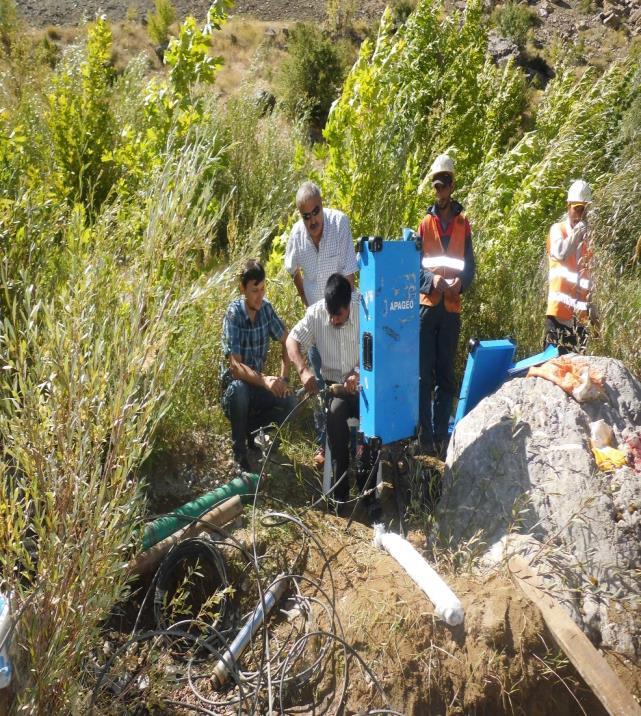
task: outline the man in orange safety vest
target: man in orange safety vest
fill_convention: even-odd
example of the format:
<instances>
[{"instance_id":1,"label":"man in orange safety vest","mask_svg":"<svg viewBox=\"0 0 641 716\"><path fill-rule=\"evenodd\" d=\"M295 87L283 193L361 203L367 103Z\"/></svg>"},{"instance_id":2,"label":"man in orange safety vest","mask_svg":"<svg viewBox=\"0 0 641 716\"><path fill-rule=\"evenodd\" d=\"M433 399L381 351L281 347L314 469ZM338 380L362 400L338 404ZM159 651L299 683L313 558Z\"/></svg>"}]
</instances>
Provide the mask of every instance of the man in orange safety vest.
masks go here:
<instances>
[{"instance_id":1,"label":"man in orange safety vest","mask_svg":"<svg viewBox=\"0 0 641 716\"><path fill-rule=\"evenodd\" d=\"M547 241L547 252L549 264L548 285L548 297L546 313L544 346L557 345L560 354L585 351L588 336L589 302L592 285L590 273L590 252L587 237L587 209L592 200L590 187L584 180L577 180L571 184L567 197L567 217L551 227Z\"/></svg>"},{"instance_id":2,"label":"man in orange safety vest","mask_svg":"<svg viewBox=\"0 0 641 716\"><path fill-rule=\"evenodd\" d=\"M427 211L418 232L422 240L422 261L420 291L420 332L419 445L423 453L444 457L449 440L449 422L457 387L455 381L455 360L460 329L461 295L471 284L475 273L475 263L469 223L460 204L452 198L455 174L453 160L446 154L441 154L434 160L428 176L434 190L436 201Z\"/></svg>"}]
</instances>

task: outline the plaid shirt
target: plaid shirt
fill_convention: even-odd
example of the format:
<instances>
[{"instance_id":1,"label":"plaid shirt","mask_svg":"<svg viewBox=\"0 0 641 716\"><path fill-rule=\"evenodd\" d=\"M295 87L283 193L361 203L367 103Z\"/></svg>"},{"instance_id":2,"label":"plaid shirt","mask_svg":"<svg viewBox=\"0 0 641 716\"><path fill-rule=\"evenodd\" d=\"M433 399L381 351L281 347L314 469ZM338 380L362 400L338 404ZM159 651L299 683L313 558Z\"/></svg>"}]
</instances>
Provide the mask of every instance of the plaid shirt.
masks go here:
<instances>
[{"instance_id":1,"label":"plaid shirt","mask_svg":"<svg viewBox=\"0 0 641 716\"><path fill-rule=\"evenodd\" d=\"M334 272L347 276L359 271L348 218L341 211L330 209L323 209L324 222L323 231L318 250L311 239L302 219L298 220L293 227L288 241L285 258L285 268L292 276L300 269L303 274L303 286L306 299L310 306L324 298L324 292L327 280Z\"/></svg>"},{"instance_id":2,"label":"plaid shirt","mask_svg":"<svg viewBox=\"0 0 641 716\"><path fill-rule=\"evenodd\" d=\"M254 322L250 320L246 307L245 298L241 297L233 301L228 307L223 322L222 348L224 356L239 355L243 363L257 372L262 372L267 356L269 345L269 339L280 341L286 330L285 326L268 300L264 298L261 308L257 311ZM233 379L228 366L223 363L222 370L222 385L223 391Z\"/></svg>"}]
</instances>

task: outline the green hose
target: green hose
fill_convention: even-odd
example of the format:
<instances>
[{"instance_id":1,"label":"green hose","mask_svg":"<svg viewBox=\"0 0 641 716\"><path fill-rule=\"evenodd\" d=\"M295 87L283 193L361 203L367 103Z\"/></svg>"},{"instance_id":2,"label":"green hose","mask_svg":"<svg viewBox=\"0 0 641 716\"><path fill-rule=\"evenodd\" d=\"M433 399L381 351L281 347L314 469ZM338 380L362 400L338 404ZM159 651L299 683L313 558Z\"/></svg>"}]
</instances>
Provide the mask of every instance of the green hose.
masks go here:
<instances>
[{"instance_id":1,"label":"green hose","mask_svg":"<svg viewBox=\"0 0 641 716\"><path fill-rule=\"evenodd\" d=\"M242 477L235 478L227 484L196 499L153 521L146 526L143 541L143 550L146 550L183 527L194 519L199 517L216 505L236 495L253 495L256 489L260 477L256 474L246 474Z\"/></svg>"}]
</instances>

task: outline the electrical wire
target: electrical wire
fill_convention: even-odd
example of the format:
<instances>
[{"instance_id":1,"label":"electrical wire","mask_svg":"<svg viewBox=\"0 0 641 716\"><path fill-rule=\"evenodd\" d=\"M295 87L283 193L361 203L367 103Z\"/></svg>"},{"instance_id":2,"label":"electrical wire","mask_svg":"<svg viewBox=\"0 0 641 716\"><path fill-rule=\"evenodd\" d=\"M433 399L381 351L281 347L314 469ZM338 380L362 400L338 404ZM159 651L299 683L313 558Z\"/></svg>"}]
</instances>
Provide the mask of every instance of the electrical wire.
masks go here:
<instances>
[{"instance_id":1,"label":"electrical wire","mask_svg":"<svg viewBox=\"0 0 641 716\"><path fill-rule=\"evenodd\" d=\"M247 547L224 529L207 525L208 536L189 539L175 545L163 559L145 593L136 616L132 632L98 671L88 713L93 714L101 694L106 688L112 704L128 697L129 686L136 682L144 665L138 664L122 689L108 679L108 674L133 644L148 643L149 647L139 659L150 661L152 652L161 650L185 664L185 675L179 678L188 685L194 704L183 697L165 699L162 703L205 714L238 713L256 715L268 712L281 714L338 713L346 703L353 662L357 663L373 685L384 706L363 713L397 715L389 706L385 693L374 673L354 647L347 642L336 607L336 589L331 560L321 540L299 515L281 509L258 512L259 501L272 501L285 506L282 500L265 495L261 489L266 478L266 465L282 429L291 417L310 396L305 396L284 419L264 455L251 505L250 520L251 545ZM239 626L247 620L233 617L230 601L222 598L218 614L213 624L191 617L169 626L161 608L182 563L197 560L209 566L216 579L215 589L224 592L230 589L238 594L248 575L253 580L265 618L260 628L251 639L245 654L238 661L225 657ZM261 542L268 549L259 555L257 527L268 532L288 525L300 534L298 548L288 561L283 575L274 581L269 537ZM222 660L230 679L229 684L214 697L196 685L210 679L208 664ZM291 586L283 604L276 604L271 614L266 613L265 592L278 579L287 580ZM337 654L345 665L338 683L324 681L324 703L314 703L313 696ZM232 577L225 556L227 549L235 549L242 558L242 565ZM149 608L151 595L156 628L139 632L138 628ZM331 493L348 475L346 470L329 492L302 508L308 510L331 498ZM318 577L305 574L305 564L312 552L318 556ZM313 702L305 704L291 702L306 684ZM364 486L365 494L380 460L379 452ZM359 503L362 494L354 500L332 501L337 504ZM314 651L306 657L311 644ZM176 645L183 645L179 654Z\"/></svg>"}]
</instances>

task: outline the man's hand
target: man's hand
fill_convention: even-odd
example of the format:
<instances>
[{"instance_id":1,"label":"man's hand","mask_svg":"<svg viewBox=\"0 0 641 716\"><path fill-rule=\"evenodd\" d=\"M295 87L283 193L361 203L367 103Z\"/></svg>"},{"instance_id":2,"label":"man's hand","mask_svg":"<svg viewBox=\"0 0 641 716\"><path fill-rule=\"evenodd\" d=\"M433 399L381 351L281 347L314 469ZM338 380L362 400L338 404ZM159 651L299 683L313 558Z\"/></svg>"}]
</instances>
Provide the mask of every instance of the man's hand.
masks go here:
<instances>
[{"instance_id":1,"label":"man's hand","mask_svg":"<svg viewBox=\"0 0 641 716\"><path fill-rule=\"evenodd\" d=\"M352 371L346 378L343 384L343 386L349 394L355 394L358 392L359 382L359 375Z\"/></svg>"},{"instance_id":2,"label":"man's hand","mask_svg":"<svg viewBox=\"0 0 641 716\"><path fill-rule=\"evenodd\" d=\"M461 281L459 277L448 280L446 284L445 294L450 298L454 298L460 294L461 290Z\"/></svg>"},{"instance_id":3,"label":"man's hand","mask_svg":"<svg viewBox=\"0 0 641 716\"><path fill-rule=\"evenodd\" d=\"M447 283L443 276L439 274L434 274L432 281L432 288L440 293L444 293L447 288Z\"/></svg>"},{"instance_id":4,"label":"man's hand","mask_svg":"<svg viewBox=\"0 0 641 716\"><path fill-rule=\"evenodd\" d=\"M282 398L287 396L290 391L288 383L281 377L277 376L265 376L264 379L267 389L277 397Z\"/></svg>"},{"instance_id":5,"label":"man's hand","mask_svg":"<svg viewBox=\"0 0 641 716\"><path fill-rule=\"evenodd\" d=\"M300 374L301 382L307 394L313 395L319 392L317 383L316 378L314 374L309 368L305 368Z\"/></svg>"}]
</instances>

